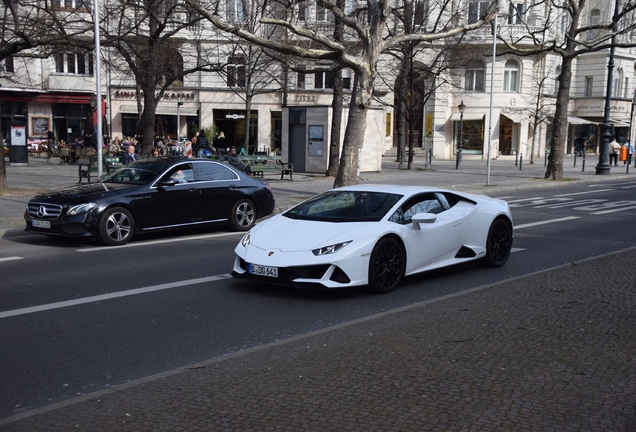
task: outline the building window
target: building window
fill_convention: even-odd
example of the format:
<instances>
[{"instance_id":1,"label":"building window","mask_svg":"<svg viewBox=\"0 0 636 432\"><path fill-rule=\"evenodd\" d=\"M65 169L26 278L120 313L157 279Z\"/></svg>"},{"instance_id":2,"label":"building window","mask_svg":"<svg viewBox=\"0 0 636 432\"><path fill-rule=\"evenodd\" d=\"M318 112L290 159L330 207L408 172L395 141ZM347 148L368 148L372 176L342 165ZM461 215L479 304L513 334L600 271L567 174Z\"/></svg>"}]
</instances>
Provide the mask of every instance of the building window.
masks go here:
<instances>
[{"instance_id":1,"label":"building window","mask_svg":"<svg viewBox=\"0 0 636 432\"><path fill-rule=\"evenodd\" d=\"M479 60L474 60L469 62L466 68L465 73L465 80L464 85L465 91L472 91L481 92L485 91L485 70L484 63Z\"/></svg>"},{"instance_id":2,"label":"building window","mask_svg":"<svg viewBox=\"0 0 636 432\"><path fill-rule=\"evenodd\" d=\"M227 0L226 5L226 17L229 22L244 22L246 19L246 9L243 0Z\"/></svg>"},{"instance_id":3,"label":"building window","mask_svg":"<svg viewBox=\"0 0 636 432\"><path fill-rule=\"evenodd\" d=\"M68 10L77 8L88 9L86 0L59 0L58 4L60 9L66 9Z\"/></svg>"},{"instance_id":4,"label":"building window","mask_svg":"<svg viewBox=\"0 0 636 432\"><path fill-rule=\"evenodd\" d=\"M553 93L555 96L558 92L559 86L559 77L561 73L561 67L559 66L558 65L555 72L554 87Z\"/></svg>"},{"instance_id":5,"label":"building window","mask_svg":"<svg viewBox=\"0 0 636 432\"><path fill-rule=\"evenodd\" d=\"M164 17L170 15L175 10L176 6L176 0L161 0L157 5L157 11L159 15Z\"/></svg>"},{"instance_id":6,"label":"building window","mask_svg":"<svg viewBox=\"0 0 636 432\"><path fill-rule=\"evenodd\" d=\"M345 69L342 71L343 85L343 89L351 90L352 86L352 70L350 69Z\"/></svg>"},{"instance_id":7,"label":"building window","mask_svg":"<svg viewBox=\"0 0 636 432\"><path fill-rule=\"evenodd\" d=\"M329 13L328 9L325 8L322 0L317 0L316 3L316 22L328 22L329 20Z\"/></svg>"},{"instance_id":8,"label":"building window","mask_svg":"<svg viewBox=\"0 0 636 432\"><path fill-rule=\"evenodd\" d=\"M2 65L2 72L9 73L13 73L15 72L14 61L13 57L7 57L3 60Z\"/></svg>"},{"instance_id":9,"label":"building window","mask_svg":"<svg viewBox=\"0 0 636 432\"><path fill-rule=\"evenodd\" d=\"M476 0L471 0L469 4L468 17L468 24L474 23L482 19L486 16L489 6L489 2Z\"/></svg>"},{"instance_id":10,"label":"building window","mask_svg":"<svg viewBox=\"0 0 636 432\"><path fill-rule=\"evenodd\" d=\"M504 74L504 91L511 92L519 92L519 87L518 85L519 81L519 70L517 62L514 60L509 60L505 63Z\"/></svg>"},{"instance_id":11,"label":"building window","mask_svg":"<svg viewBox=\"0 0 636 432\"><path fill-rule=\"evenodd\" d=\"M238 57L231 57L228 59L227 70L227 81L228 87L245 87L245 79L246 77L245 68L246 70L244 57L236 56Z\"/></svg>"},{"instance_id":12,"label":"building window","mask_svg":"<svg viewBox=\"0 0 636 432\"><path fill-rule=\"evenodd\" d=\"M612 97L616 98L620 98L622 95L622 75L623 77L622 69L617 69L613 79Z\"/></svg>"},{"instance_id":13,"label":"building window","mask_svg":"<svg viewBox=\"0 0 636 432\"><path fill-rule=\"evenodd\" d=\"M429 4L428 0L413 0L413 26L425 26L428 13L428 8Z\"/></svg>"},{"instance_id":14,"label":"building window","mask_svg":"<svg viewBox=\"0 0 636 432\"><path fill-rule=\"evenodd\" d=\"M561 21L560 25L561 29L561 35L565 37L567 33L569 25L569 16L566 12L561 15Z\"/></svg>"},{"instance_id":15,"label":"building window","mask_svg":"<svg viewBox=\"0 0 636 432\"><path fill-rule=\"evenodd\" d=\"M297 88L300 89L305 89L305 78L306 74L301 72L298 72L297 75Z\"/></svg>"},{"instance_id":16,"label":"building window","mask_svg":"<svg viewBox=\"0 0 636 432\"><path fill-rule=\"evenodd\" d=\"M332 72L316 72L314 78L314 89L333 89L334 81Z\"/></svg>"},{"instance_id":17,"label":"building window","mask_svg":"<svg viewBox=\"0 0 636 432\"><path fill-rule=\"evenodd\" d=\"M591 27L598 26L600 22L600 11L597 9L595 9L590 12L589 21L589 26ZM594 30L589 30L587 34L587 40L594 39L598 36L598 29L592 29Z\"/></svg>"},{"instance_id":18,"label":"building window","mask_svg":"<svg viewBox=\"0 0 636 432\"><path fill-rule=\"evenodd\" d=\"M306 16L307 10L306 3L304 2L302 2L297 5L298 9L298 13L297 17L298 21L306 21Z\"/></svg>"},{"instance_id":19,"label":"building window","mask_svg":"<svg viewBox=\"0 0 636 432\"><path fill-rule=\"evenodd\" d=\"M55 72L62 74L71 74L86 75L93 76L93 53L84 54L72 53L66 52L68 53L56 53L53 58L55 65Z\"/></svg>"},{"instance_id":20,"label":"building window","mask_svg":"<svg viewBox=\"0 0 636 432\"><path fill-rule=\"evenodd\" d=\"M590 97L592 96L593 86L593 77L591 76L587 76L586 78L585 76L585 81L584 96L586 97Z\"/></svg>"},{"instance_id":21,"label":"building window","mask_svg":"<svg viewBox=\"0 0 636 432\"><path fill-rule=\"evenodd\" d=\"M392 118L391 113L386 113L385 132L385 136L387 137L391 136L392 126Z\"/></svg>"},{"instance_id":22,"label":"building window","mask_svg":"<svg viewBox=\"0 0 636 432\"><path fill-rule=\"evenodd\" d=\"M521 2L522 3L516 2L511 2L509 5L509 11L508 24L515 25L523 24L525 21L525 4Z\"/></svg>"}]
</instances>

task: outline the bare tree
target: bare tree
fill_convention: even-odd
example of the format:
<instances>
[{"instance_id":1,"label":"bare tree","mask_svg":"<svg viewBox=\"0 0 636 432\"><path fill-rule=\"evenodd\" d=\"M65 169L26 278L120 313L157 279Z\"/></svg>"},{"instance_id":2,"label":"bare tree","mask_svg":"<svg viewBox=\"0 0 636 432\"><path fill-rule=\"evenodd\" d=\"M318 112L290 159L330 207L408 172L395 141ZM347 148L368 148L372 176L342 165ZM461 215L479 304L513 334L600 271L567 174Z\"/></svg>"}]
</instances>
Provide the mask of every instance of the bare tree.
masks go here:
<instances>
[{"instance_id":1,"label":"bare tree","mask_svg":"<svg viewBox=\"0 0 636 432\"><path fill-rule=\"evenodd\" d=\"M201 17L174 0L123 0L119 2L112 2L107 5L100 28L103 46L113 51L110 59L105 59L112 71L124 77L133 77L138 94L138 106L144 105L140 117L140 122L143 128L142 154L147 155L151 151L155 129L155 121L156 107L168 89L183 86L186 75L201 71L219 71L220 67L217 56L206 52L202 43L195 37L200 30Z\"/></svg>"},{"instance_id":2,"label":"bare tree","mask_svg":"<svg viewBox=\"0 0 636 432\"><path fill-rule=\"evenodd\" d=\"M612 1L602 3L607 9L604 14L608 19L602 21L600 13L598 22L587 20L591 7L587 0L549 0L532 3L526 11L526 16L544 17L542 26L526 22L524 31L511 32L498 35L510 51L519 55L530 55L548 52L558 55L561 59L561 71L558 77L559 86L557 94L550 151L545 177L559 180L563 180L563 161L567 137L567 118L570 95L573 62L578 57L584 54L601 51L615 47L635 47L636 42L628 36L636 29L636 22L633 18L636 3L617 0L619 7L617 15L611 12Z\"/></svg>"},{"instance_id":3,"label":"bare tree","mask_svg":"<svg viewBox=\"0 0 636 432\"><path fill-rule=\"evenodd\" d=\"M248 41L284 54L316 60L330 60L352 69L355 75L351 101L338 172L334 184L334 188L358 183L358 160L364 137L367 115L372 99L378 61L383 54L401 43L412 41L428 42L455 36L480 27L494 18L496 2L489 8L489 14L471 24L459 24L456 11L452 9L454 2L440 3L439 19L445 19L448 25L440 26L438 33L406 34L402 31L397 34L390 34L387 30L394 17L392 0L366 0L364 8L353 11L348 14L340 8L335 0L320 0L320 5L342 21L347 29L345 42L334 41L329 35L308 27L298 20L297 12L299 3L304 3L298 0L272 0L271 3L283 3L287 12L286 19L274 18L267 3L262 9L261 22L286 29L296 37L288 41L269 40L261 35L246 31L242 26L222 18L215 12L219 10L219 0L184 0L205 18L221 30L234 34ZM260 7L261 1L254 0L251 5L256 8Z\"/></svg>"}]
</instances>

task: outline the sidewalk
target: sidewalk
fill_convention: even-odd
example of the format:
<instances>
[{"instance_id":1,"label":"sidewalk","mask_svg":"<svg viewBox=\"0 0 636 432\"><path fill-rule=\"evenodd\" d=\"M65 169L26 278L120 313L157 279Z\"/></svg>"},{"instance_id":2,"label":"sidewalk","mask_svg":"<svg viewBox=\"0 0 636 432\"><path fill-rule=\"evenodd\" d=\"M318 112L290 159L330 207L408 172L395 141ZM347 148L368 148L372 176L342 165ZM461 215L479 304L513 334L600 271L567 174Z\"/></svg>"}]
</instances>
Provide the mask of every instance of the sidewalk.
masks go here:
<instances>
[{"instance_id":1,"label":"sidewalk","mask_svg":"<svg viewBox=\"0 0 636 432\"><path fill-rule=\"evenodd\" d=\"M0 431L178 431L209 430L360 431L418 430L435 431L483 430L636 431L636 281L632 270L636 267L635 247L626 252L582 261L419 304L214 359L0 420ZM486 186L486 167L484 161L464 161L457 171L453 161L433 161L432 171L402 171L386 157L382 173L361 173L362 182L420 183L485 193L524 188L548 187L555 183L543 180L543 165L514 168L514 161L492 161L491 186ZM333 179L295 174L294 181L271 180L280 207L331 187ZM59 166L49 169L32 167L20 169L8 167L11 188L19 181L25 188L40 188L73 179L76 167ZM579 169L566 169L566 176L588 182L636 178L622 175L596 176L592 165L584 174ZM18 195L2 199L0 218L15 217L4 205L29 199Z\"/></svg>"}]
</instances>

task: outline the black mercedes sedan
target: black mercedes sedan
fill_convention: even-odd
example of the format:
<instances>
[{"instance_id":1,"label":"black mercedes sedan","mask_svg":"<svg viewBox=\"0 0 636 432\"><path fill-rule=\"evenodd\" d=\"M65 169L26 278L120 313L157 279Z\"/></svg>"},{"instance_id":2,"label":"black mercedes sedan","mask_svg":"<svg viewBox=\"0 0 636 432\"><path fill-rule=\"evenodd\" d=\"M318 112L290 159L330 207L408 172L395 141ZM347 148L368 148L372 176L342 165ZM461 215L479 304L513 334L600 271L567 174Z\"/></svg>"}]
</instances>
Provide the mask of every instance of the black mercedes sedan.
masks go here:
<instances>
[{"instance_id":1,"label":"black mercedes sedan","mask_svg":"<svg viewBox=\"0 0 636 432\"><path fill-rule=\"evenodd\" d=\"M26 231L44 234L48 236L83 237L96 237L103 245L124 245L137 233L223 223L238 231L248 231L255 223L256 219L272 213L275 203L271 188L267 183L253 178L226 163L201 159L189 159L185 157L159 157L135 162L103 176L95 183L83 184L43 193L31 199L25 213Z\"/></svg>"}]
</instances>

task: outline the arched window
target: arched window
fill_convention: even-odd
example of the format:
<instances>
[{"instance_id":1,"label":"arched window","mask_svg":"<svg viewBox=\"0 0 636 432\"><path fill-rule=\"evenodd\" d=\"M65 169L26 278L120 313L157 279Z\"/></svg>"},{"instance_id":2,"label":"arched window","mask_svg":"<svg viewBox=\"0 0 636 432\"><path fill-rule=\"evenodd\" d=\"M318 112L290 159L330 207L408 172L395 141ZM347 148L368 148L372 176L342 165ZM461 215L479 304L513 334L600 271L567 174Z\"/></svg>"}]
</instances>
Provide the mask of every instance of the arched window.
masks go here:
<instances>
[{"instance_id":1,"label":"arched window","mask_svg":"<svg viewBox=\"0 0 636 432\"><path fill-rule=\"evenodd\" d=\"M519 70L518 65L516 61L511 59L505 63L504 74L504 91L511 92L518 92L519 74Z\"/></svg>"},{"instance_id":2,"label":"arched window","mask_svg":"<svg viewBox=\"0 0 636 432\"><path fill-rule=\"evenodd\" d=\"M596 9L593 9L590 13L588 26L589 25L590 27L597 26L598 26L600 22L600 10ZM596 38L598 35L598 29L588 30L587 38L588 40Z\"/></svg>"},{"instance_id":3,"label":"arched window","mask_svg":"<svg viewBox=\"0 0 636 432\"><path fill-rule=\"evenodd\" d=\"M622 69L618 69L614 72L612 87L613 85L612 92L612 97L617 98L623 97L622 96L622 91L623 73Z\"/></svg>"},{"instance_id":4,"label":"arched window","mask_svg":"<svg viewBox=\"0 0 636 432\"><path fill-rule=\"evenodd\" d=\"M483 92L485 89L485 68L484 63L480 60L472 60L467 64L465 72L465 80L464 87L465 91L470 91Z\"/></svg>"}]
</instances>

